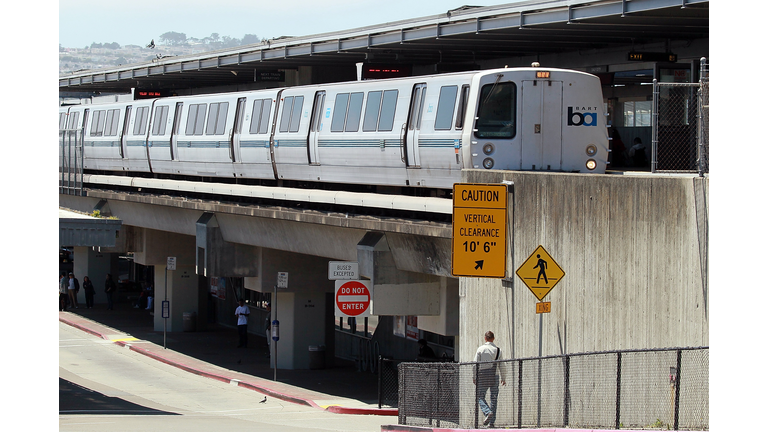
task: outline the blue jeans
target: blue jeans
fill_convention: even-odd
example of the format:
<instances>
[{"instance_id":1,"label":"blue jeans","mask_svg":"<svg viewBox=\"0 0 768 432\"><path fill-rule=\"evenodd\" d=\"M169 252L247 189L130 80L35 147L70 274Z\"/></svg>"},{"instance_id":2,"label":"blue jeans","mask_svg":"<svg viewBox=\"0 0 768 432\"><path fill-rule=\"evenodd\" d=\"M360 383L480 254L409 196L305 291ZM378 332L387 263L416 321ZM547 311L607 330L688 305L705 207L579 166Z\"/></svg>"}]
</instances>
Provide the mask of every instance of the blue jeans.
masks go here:
<instances>
[{"instance_id":1,"label":"blue jeans","mask_svg":"<svg viewBox=\"0 0 768 432\"><path fill-rule=\"evenodd\" d=\"M499 378L496 374L495 369L488 372L480 371L478 375L478 381L476 387L476 395L478 400L478 404L484 415L491 415L490 425L494 423L499 391ZM490 405L486 400L486 394L489 389L490 391Z\"/></svg>"}]
</instances>

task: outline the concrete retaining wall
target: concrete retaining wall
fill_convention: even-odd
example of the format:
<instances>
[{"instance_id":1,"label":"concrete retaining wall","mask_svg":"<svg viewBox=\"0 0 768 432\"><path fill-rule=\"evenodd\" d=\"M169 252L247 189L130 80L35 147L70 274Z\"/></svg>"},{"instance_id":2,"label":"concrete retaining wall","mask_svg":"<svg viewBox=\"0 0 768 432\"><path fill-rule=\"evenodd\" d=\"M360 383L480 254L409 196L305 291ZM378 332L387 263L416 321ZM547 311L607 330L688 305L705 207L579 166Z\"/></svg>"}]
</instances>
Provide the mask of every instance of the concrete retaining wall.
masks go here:
<instances>
[{"instance_id":1,"label":"concrete retaining wall","mask_svg":"<svg viewBox=\"0 0 768 432\"><path fill-rule=\"evenodd\" d=\"M637 175L588 175L470 170L465 172L463 181L469 183L499 183L503 180L514 181L514 191L509 195L507 279L465 278L460 279L460 361L472 361L486 330L493 330L506 359L539 355L539 317L535 312L536 298L514 273L540 244L545 248L565 272L565 277L545 298L551 305L552 312L541 316L541 355L625 349L708 345L707 226L708 178Z\"/></svg>"}]
</instances>

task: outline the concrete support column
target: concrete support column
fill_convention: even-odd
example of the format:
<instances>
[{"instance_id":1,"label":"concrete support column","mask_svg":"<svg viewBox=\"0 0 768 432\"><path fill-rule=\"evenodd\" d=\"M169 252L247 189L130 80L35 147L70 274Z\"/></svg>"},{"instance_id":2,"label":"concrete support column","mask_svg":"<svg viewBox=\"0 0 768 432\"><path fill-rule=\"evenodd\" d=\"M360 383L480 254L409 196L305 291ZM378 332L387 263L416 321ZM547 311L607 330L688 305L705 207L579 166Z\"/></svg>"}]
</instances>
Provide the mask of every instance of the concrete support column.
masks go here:
<instances>
[{"instance_id":1,"label":"concrete support column","mask_svg":"<svg viewBox=\"0 0 768 432\"><path fill-rule=\"evenodd\" d=\"M112 274L115 281L118 273L118 253L103 253L95 251L90 247L79 247L74 247L74 252L73 273L80 283L81 289L77 299L80 304L85 305L85 293L82 287L85 276L88 276L93 283L95 292L94 299L94 303L106 303L106 295L104 292L104 282L108 273Z\"/></svg>"},{"instance_id":2,"label":"concrete support column","mask_svg":"<svg viewBox=\"0 0 768 432\"><path fill-rule=\"evenodd\" d=\"M326 367L332 366L334 357L334 339L330 337L334 323L333 310L329 313L326 304L327 293L333 293L334 283L328 280L328 259L324 258L262 248L260 256L260 277L245 278L245 288L261 292L275 293L278 272L289 272L288 289L277 289L277 296L272 298L272 321L276 316L280 323L280 336L277 346L277 365L279 369L309 369L310 365L309 346L326 345L325 358ZM272 343L272 365L274 366L274 343Z\"/></svg>"},{"instance_id":3,"label":"concrete support column","mask_svg":"<svg viewBox=\"0 0 768 432\"><path fill-rule=\"evenodd\" d=\"M154 266L154 292L155 296L154 307L154 331L160 331L164 330L164 320L162 316L162 301L166 299L166 294L170 304L170 317L167 321L167 331L183 331L183 313L192 312L199 316L198 281L195 271L195 237L156 230L135 228L131 234L131 241L127 242L134 251L134 259L136 263L148 266ZM168 257L176 257L176 271L168 271L166 284L166 267Z\"/></svg>"},{"instance_id":4,"label":"concrete support column","mask_svg":"<svg viewBox=\"0 0 768 432\"><path fill-rule=\"evenodd\" d=\"M170 316L167 320L167 332L179 332L184 331L184 313L194 313L199 316L198 297L198 280L195 274L195 265L177 266L175 270L168 270L166 275L166 265L154 265L155 280L154 320L154 331L160 331L164 330L166 320L162 318L162 302L168 297L170 308ZM196 326L196 319L193 324Z\"/></svg>"}]
</instances>

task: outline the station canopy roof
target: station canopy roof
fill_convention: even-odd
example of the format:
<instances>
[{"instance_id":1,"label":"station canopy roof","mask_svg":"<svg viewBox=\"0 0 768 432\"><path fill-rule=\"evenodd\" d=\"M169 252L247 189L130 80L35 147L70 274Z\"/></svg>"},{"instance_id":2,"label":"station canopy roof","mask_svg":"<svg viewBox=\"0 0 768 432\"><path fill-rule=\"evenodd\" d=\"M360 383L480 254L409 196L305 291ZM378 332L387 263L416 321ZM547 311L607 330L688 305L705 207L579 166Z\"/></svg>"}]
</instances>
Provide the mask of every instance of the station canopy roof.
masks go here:
<instances>
[{"instance_id":1,"label":"station canopy roof","mask_svg":"<svg viewBox=\"0 0 768 432\"><path fill-rule=\"evenodd\" d=\"M484 7L465 6L442 14L322 34L272 39L256 44L186 56L160 58L151 62L59 75L59 91L129 92L131 88L167 89L207 87L253 82L256 72L311 66L331 65L352 67L359 62L412 65L444 64L449 65L473 64L483 60L603 49L676 40L691 40L709 37L709 0L535 0Z\"/></svg>"}]
</instances>

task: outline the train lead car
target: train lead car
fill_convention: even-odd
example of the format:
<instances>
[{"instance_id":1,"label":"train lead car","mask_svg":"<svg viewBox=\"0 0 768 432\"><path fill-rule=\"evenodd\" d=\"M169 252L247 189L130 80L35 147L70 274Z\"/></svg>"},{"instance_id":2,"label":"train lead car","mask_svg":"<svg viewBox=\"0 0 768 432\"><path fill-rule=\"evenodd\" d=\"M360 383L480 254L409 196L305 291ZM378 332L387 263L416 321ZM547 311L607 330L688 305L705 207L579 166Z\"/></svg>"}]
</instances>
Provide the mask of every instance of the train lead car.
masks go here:
<instances>
[{"instance_id":1,"label":"train lead car","mask_svg":"<svg viewBox=\"0 0 768 432\"><path fill-rule=\"evenodd\" d=\"M510 68L420 76L191 96L151 98L99 105L79 105L60 108L60 129L81 130L84 169L95 172L146 173L199 177L213 177L448 189L461 180L461 169L478 169L605 173L608 150L608 140L599 78L587 73L535 66L528 68Z\"/></svg>"}]
</instances>

